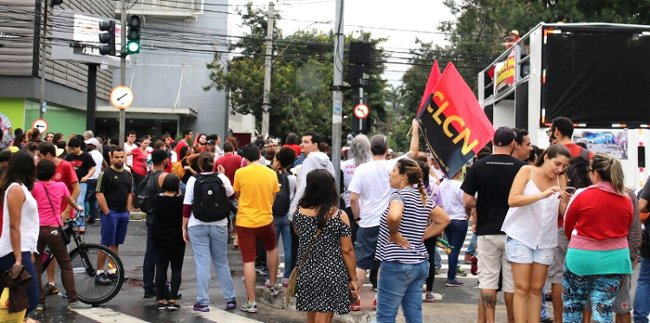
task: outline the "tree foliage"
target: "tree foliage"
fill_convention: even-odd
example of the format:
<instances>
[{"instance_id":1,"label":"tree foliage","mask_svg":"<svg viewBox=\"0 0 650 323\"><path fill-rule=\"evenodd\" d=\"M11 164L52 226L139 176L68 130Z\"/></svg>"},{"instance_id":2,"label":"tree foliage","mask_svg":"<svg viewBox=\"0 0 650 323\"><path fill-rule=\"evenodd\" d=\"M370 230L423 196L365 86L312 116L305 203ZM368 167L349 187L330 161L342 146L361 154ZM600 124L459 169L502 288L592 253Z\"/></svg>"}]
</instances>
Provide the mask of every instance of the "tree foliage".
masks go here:
<instances>
[{"instance_id":1,"label":"tree foliage","mask_svg":"<svg viewBox=\"0 0 650 323\"><path fill-rule=\"evenodd\" d=\"M444 0L444 4L449 8L455 19L443 22L439 27L440 31L445 33L448 43L444 46L416 41L417 48L412 51L411 67L403 77L402 93L405 112L403 117L409 120L415 115L434 59L437 59L442 70L448 61L452 61L470 87L476 90L478 73L489 66L493 60L505 51L504 39L511 30L517 30L522 36L541 22L554 23L559 15L565 15L568 22L596 22L638 24L646 25L650 23L650 1L643 0L471 0ZM404 135L410 125L402 122L391 135L391 141L394 147L403 151L408 148L408 140Z\"/></svg>"},{"instance_id":2,"label":"tree foliage","mask_svg":"<svg viewBox=\"0 0 650 323\"><path fill-rule=\"evenodd\" d=\"M331 86L333 78L334 36L333 30L325 33L314 30L301 30L285 37L277 27L274 31L271 89L270 134L283 139L289 132L301 133L309 131L317 131L329 140L331 136L333 107ZM207 65L210 75L211 84L203 88L207 91L214 89L221 91L229 91L232 111L243 114L253 114L256 119L256 128L261 129L264 77L265 43L267 24L265 9L255 9L250 4L240 13L248 33L230 46L230 51L241 54L224 64L219 54L215 54L214 61ZM371 67L371 78L365 89L365 97L371 109L371 118L378 120L383 119L385 114L384 106L386 81L382 79L384 54L379 46L383 39L372 39L367 32L365 36L373 46L374 62ZM351 97L354 91L345 91L343 114L349 116L343 124L343 136L350 131L352 107ZM345 39L347 45L352 38L349 34Z\"/></svg>"}]
</instances>

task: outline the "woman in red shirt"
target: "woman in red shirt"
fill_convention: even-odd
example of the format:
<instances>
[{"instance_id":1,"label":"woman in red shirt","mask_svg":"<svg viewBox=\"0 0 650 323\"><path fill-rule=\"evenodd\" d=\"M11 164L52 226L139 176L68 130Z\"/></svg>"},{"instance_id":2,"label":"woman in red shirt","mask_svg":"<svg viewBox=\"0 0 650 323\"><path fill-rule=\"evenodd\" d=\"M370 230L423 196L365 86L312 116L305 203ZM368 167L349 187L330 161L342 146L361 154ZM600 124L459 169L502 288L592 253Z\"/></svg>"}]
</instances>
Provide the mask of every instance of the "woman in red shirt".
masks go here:
<instances>
[{"instance_id":1,"label":"woman in red shirt","mask_svg":"<svg viewBox=\"0 0 650 323\"><path fill-rule=\"evenodd\" d=\"M147 150L150 144L150 139L143 139L141 142L139 147L134 149L127 153L127 155L133 155L133 161L132 172L134 179L136 189L147 173L147 165L146 160L149 153Z\"/></svg>"}]
</instances>

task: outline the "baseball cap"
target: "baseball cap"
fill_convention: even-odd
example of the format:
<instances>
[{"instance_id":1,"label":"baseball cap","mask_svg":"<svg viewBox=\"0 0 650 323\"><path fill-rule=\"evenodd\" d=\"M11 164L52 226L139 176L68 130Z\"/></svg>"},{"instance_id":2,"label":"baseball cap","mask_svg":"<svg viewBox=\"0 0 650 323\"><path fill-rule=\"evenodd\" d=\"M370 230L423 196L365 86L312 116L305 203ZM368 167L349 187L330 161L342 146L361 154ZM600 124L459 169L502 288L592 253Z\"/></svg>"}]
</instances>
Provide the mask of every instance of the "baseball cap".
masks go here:
<instances>
[{"instance_id":1,"label":"baseball cap","mask_svg":"<svg viewBox=\"0 0 650 323\"><path fill-rule=\"evenodd\" d=\"M167 154L165 150L159 149L157 149L153 151L151 155L151 159L154 164L159 163L164 160L167 159Z\"/></svg>"},{"instance_id":2,"label":"baseball cap","mask_svg":"<svg viewBox=\"0 0 650 323\"><path fill-rule=\"evenodd\" d=\"M100 145L97 139L95 138L90 138L90 139L83 141L88 145L92 145L96 147L100 147Z\"/></svg>"},{"instance_id":3,"label":"baseball cap","mask_svg":"<svg viewBox=\"0 0 650 323\"><path fill-rule=\"evenodd\" d=\"M496 130L493 141L496 146L507 146L509 145L515 140L516 136L515 131L508 127L503 126L505 127L500 127Z\"/></svg>"},{"instance_id":4,"label":"baseball cap","mask_svg":"<svg viewBox=\"0 0 650 323\"><path fill-rule=\"evenodd\" d=\"M517 30L513 30L509 33L513 35L519 36L519 32Z\"/></svg>"},{"instance_id":5,"label":"baseball cap","mask_svg":"<svg viewBox=\"0 0 650 323\"><path fill-rule=\"evenodd\" d=\"M215 145L215 141L211 139L212 140L208 140L206 143L206 145Z\"/></svg>"},{"instance_id":6,"label":"baseball cap","mask_svg":"<svg viewBox=\"0 0 650 323\"><path fill-rule=\"evenodd\" d=\"M370 139L371 147L379 147L386 148L387 146L387 141L386 136L379 134L372 136L371 141Z\"/></svg>"},{"instance_id":7,"label":"baseball cap","mask_svg":"<svg viewBox=\"0 0 650 323\"><path fill-rule=\"evenodd\" d=\"M262 148L264 147L264 140L260 139L256 139L254 142L254 143L257 147L261 149Z\"/></svg>"}]
</instances>

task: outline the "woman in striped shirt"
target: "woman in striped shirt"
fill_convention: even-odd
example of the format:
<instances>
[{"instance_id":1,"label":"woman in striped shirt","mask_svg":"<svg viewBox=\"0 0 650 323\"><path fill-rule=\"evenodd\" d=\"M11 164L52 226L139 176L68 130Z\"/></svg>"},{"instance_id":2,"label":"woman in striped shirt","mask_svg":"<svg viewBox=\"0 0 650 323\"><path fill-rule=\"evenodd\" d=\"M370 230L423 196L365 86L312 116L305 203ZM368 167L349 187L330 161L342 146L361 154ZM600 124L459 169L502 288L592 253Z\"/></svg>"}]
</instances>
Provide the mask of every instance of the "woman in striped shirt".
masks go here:
<instances>
[{"instance_id":1,"label":"woman in striped shirt","mask_svg":"<svg viewBox=\"0 0 650 323\"><path fill-rule=\"evenodd\" d=\"M428 275L429 269L428 254L423 240L440 234L450 222L448 215L441 208L437 207L426 194L422 185L422 172L418 164L413 159L405 158L397 162L390 174L390 186L397 190L392 193L389 206L381 217L379 235L375 259L382 262L379 278L377 300L377 322L395 322L400 303L407 322L422 322L422 286ZM426 227L429 220L433 221L433 225Z\"/></svg>"},{"instance_id":2,"label":"woman in striped shirt","mask_svg":"<svg viewBox=\"0 0 650 323\"><path fill-rule=\"evenodd\" d=\"M570 241L568 247L565 263L565 269L563 281L563 322L582 322L582 312L589 296L593 313L593 322L613 322L612 306L623 275L632 273L627 237L629 228L633 220L633 205L624 188L624 176L620 162L610 154L599 153L592 158L589 170L589 176L593 185L577 191L570 201L564 221L565 232Z\"/></svg>"}]
</instances>

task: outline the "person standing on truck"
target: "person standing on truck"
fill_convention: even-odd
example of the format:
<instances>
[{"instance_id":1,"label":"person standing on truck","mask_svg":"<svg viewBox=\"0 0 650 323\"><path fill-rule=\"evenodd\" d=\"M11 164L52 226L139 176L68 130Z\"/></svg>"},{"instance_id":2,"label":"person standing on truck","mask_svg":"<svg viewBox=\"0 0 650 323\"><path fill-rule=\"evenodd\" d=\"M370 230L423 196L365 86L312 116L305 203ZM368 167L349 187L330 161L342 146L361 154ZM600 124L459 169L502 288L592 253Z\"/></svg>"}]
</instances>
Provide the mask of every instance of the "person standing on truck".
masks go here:
<instances>
[{"instance_id":1,"label":"person standing on truck","mask_svg":"<svg viewBox=\"0 0 650 323\"><path fill-rule=\"evenodd\" d=\"M553 263L548 267L547 281L551 283L552 299L555 319L557 323L562 323L562 309L563 305L562 298L562 285L564 269L564 265L568 244L568 240L564 231L563 215L558 215L558 222L557 245L555 249ZM574 130L573 122L569 119L565 117L558 117L552 121L551 127L547 132L551 144L555 143L564 145L568 148L571 156L570 162L565 174L576 173L573 169L579 168L575 165L582 158L582 164L588 166L591 159L595 154L573 143L571 138ZM567 183L567 186L575 187L577 189L589 186L590 182L586 179L579 181L576 179L567 178L572 181ZM587 157L586 162L584 157Z\"/></svg>"}]
</instances>

